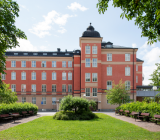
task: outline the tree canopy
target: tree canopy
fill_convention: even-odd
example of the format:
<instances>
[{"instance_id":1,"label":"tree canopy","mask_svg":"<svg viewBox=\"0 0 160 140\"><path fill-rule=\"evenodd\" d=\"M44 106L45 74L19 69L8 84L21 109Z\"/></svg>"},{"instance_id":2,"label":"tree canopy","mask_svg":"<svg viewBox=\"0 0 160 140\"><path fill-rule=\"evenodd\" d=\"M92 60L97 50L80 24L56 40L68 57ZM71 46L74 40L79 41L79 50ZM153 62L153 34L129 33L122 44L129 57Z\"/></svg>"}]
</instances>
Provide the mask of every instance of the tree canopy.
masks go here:
<instances>
[{"instance_id":1,"label":"tree canopy","mask_svg":"<svg viewBox=\"0 0 160 140\"><path fill-rule=\"evenodd\" d=\"M153 44L155 42L160 41L160 0L113 0L113 6L121 8L123 12L120 16L121 18L125 18L124 17L128 19L128 21L133 19L134 17L135 21L135 25L137 25L142 31L141 33L141 37L148 37L148 42L149 44ZM109 0L98 0L97 6L99 13L103 13L103 15L105 11L107 11Z\"/></svg>"},{"instance_id":2,"label":"tree canopy","mask_svg":"<svg viewBox=\"0 0 160 140\"><path fill-rule=\"evenodd\" d=\"M116 85L113 81L113 88L109 90L106 90L107 95L106 96L109 103L112 104L116 105L117 103L119 106L123 103L126 103L132 101L130 98L130 96L128 92L128 90L126 90L125 83L121 82L123 81L121 80L120 79L119 84Z\"/></svg>"},{"instance_id":3,"label":"tree canopy","mask_svg":"<svg viewBox=\"0 0 160 140\"><path fill-rule=\"evenodd\" d=\"M19 13L19 8L18 4L14 1L10 0L0 0L0 73L5 73L4 71L6 68L5 63L6 61L5 52L7 49L11 49L17 47L15 46L19 46L19 43L17 39L27 39L25 33L15 26L15 21L16 17L19 17L18 11ZM2 82L0 78L0 87L2 87Z\"/></svg>"},{"instance_id":4,"label":"tree canopy","mask_svg":"<svg viewBox=\"0 0 160 140\"><path fill-rule=\"evenodd\" d=\"M4 87L2 88L0 88L0 104L3 103L4 103L8 104L13 103L17 101L18 101L17 95L16 94L18 93L14 92L11 92L13 91L9 88L10 86L10 84L7 84L3 82L2 86Z\"/></svg>"}]
</instances>

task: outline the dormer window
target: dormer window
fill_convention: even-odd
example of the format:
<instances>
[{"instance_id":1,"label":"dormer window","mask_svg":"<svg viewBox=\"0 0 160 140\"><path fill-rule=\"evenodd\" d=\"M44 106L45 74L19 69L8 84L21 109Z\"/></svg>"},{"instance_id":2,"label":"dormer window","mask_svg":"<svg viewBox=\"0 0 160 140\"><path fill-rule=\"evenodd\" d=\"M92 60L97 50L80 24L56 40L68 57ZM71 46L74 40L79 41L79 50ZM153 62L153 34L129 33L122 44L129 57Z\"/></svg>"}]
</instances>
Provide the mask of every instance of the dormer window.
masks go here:
<instances>
[{"instance_id":1,"label":"dormer window","mask_svg":"<svg viewBox=\"0 0 160 140\"><path fill-rule=\"evenodd\" d=\"M69 55L69 53L65 53L65 55Z\"/></svg>"},{"instance_id":2,"label":"dormer window","mask_svg":"<svg viewBox=\"0 0 160 140\"><path fill-rule=\"evenodd\" d=\"M14 53L14 55L18 55L18 53Z\"/></svg>"},{"instance_id":3,"label":"dormer window","mask_svg":"<svg viewBox=\"0 0 160 140\"><path fill-rule=\"evenodd\" d=\"M57 55L57 53L53 53L53 55Z\"/></svg>"},{"instance_id":4,"label":"dormer window","mask_svg":"<svg viewBox=\"0 0 160 140\"><path fill-rule=\"evenodd\" d=\"M112 48L114 46L111 44L107 44L106 47L108 48Z\"/></svg>"},{"instance_id":5,"label":"dormer window","mask_svg":"<svg viewBox=\"0 0 160 140\"><path fill-rule=\"evenodd\" d=\"M23 53L23 55L28 55L28 53Z\"/></svg>"},{"instance_id":6,"label":"dormer window","mask_svg":"<svg viewBox=\"0 0 160 140\"><path fill-rule=\"evenodd\" d=\"M43 55L47 55L47 53L43 53Z\"/></svg>"},{"instance_id":7,"label":"dormer window","mask_svg":"<svg viewBox=\"0 0 160 140\"><path fill-rule=\"evenodd\" d=\"M33 55L38 55L38 53L33 53Z\"/></svg>"}]
</instances>

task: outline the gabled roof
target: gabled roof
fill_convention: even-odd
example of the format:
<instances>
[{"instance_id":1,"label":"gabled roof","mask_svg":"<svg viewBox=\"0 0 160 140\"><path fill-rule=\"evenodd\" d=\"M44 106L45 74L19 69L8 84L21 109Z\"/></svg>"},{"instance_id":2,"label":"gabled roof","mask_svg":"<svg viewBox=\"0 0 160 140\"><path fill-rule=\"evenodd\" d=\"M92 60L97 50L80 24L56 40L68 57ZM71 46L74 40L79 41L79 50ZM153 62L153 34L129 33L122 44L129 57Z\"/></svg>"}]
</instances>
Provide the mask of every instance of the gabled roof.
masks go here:
<instances>
[{"instance_id":1,"label":"gabled roof","mask_svg":"<svg viewBox=\"0 0 160 140\"><path fill-rule=\"evenodd\" d=\"M143 62L145 61L138 59L140 58L136 58L136 61L139 62Z\"/></svg>"}]
</instances>

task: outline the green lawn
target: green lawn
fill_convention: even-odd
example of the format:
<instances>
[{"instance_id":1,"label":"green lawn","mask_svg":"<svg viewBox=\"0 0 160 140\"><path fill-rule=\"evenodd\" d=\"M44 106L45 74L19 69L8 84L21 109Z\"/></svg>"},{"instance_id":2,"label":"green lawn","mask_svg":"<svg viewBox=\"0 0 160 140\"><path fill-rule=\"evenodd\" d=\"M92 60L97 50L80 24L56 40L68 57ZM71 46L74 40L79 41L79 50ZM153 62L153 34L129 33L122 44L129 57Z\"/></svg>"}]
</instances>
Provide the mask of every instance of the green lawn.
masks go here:
<instances>
[{"instance_id":1,"label":"green lawn","mask_svg":"<svg viewBox=\"0 0 160 140\"><path fill-rule=\"evenodd\" d=\"M159 140L160 138L160 132L151 132L132 124L113 118L104 114L98 113L99 119L87 121L68 121L54 120L53 121L52 116L48 116L42 117L27 123L16 126L0 132L0 139L45 139L64 140L62 139L69 140L87 139L94 140L92 139L98 140L102 139L103 140L124 139L122 140L134 139L147 140L154 139Z\"/></svg>"}]
</instances>

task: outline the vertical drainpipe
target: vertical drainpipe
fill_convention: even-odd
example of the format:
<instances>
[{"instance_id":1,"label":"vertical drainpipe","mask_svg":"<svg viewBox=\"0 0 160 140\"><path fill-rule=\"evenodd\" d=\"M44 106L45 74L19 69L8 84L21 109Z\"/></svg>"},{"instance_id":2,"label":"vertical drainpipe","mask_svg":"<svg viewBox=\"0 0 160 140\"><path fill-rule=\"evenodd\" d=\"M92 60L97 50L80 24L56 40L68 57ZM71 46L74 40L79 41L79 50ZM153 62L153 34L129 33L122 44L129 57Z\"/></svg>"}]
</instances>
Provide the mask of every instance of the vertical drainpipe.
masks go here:
<instances>
[{"instance_id":1,"label":"vertical drainpipe","mask_svg":"<svg viewBox=\"0 0 160 140\"><path fill-rule=\"evenodd\" d=\"M134 99L134 50L136 49L133 49L133 101Z\"/></svg>"},{"instance_id":2,"label":"vertical drainpipe","mask_svg":"<svg viewBox=\"0 0 160 140\"><path fill-rule=\"evenodd\" d=\"M81 97L81 51L80 53L80 99Z\"/></svg>"}]
</instances>

